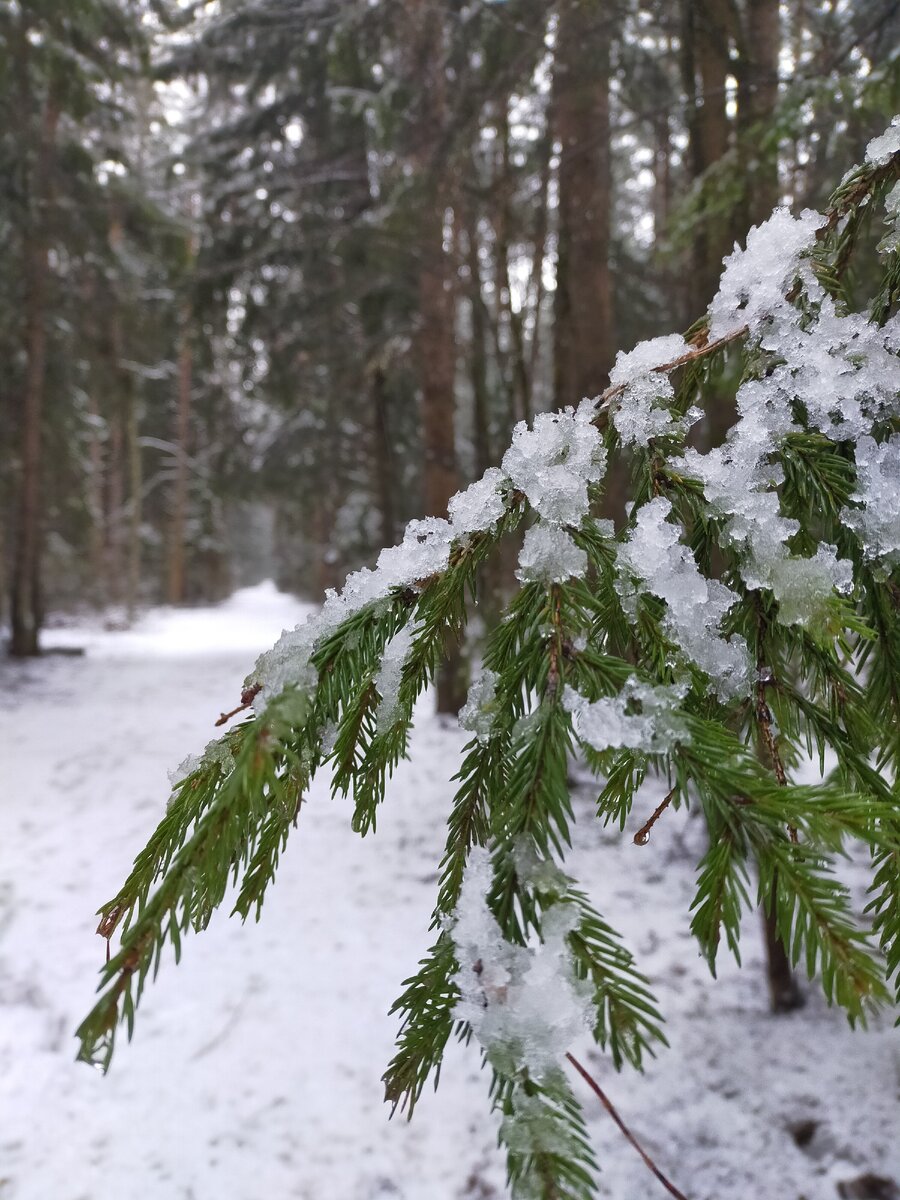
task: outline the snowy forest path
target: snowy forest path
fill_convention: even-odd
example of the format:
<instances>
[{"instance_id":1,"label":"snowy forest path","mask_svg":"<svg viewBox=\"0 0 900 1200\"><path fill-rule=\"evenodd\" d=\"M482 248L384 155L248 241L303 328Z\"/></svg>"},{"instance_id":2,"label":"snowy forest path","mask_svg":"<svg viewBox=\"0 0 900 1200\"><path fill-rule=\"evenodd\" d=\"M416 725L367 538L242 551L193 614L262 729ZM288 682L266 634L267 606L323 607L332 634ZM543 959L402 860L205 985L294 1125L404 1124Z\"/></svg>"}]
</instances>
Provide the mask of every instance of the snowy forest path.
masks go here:
<instances>
[{"instance_id":1,"label":"snowy forest path","mask_svg":"<svg viewBox=\"0 0 900 1200\"><path fill-rule=\"evenodd\" d=\"M0 1103L0 1200L256 1200L266 1195L307 1200L484 1200L503 1195L503 1161L495 1146L497 1122L486 1111L476 1049L452 1047L437 1096L427 1093L413 1123L388 1119L379 1079L391 1055L395 1021L386 1012L425 944L454 772L465 734L422 711L409 759L394 775L375 835L362 840L349 831L350 801L332 801L322 777L303 808L258 930L217 915L203 938L188 938L178 970L165 963L136 1034L106 1078L75 1062L74 1027L88 1006L103 950L93 913L116 889L159 814L168 769L215 734L214 722L235 700L255 655L309 608L263 584L214 608L152 611L130 632L108 633L84 627L55 631L49 644L85 647L87 654L0 665ZM687 930L687 913L704 837L701 823L669 811L642 848L630 837L660 798L643 797L624 836L591 822L593 792L578 788L574 802L580 820L573 864L601 910L625 936L666 1006L670 1048L641 1075L614 1073L587 1045L577 1047L637 1136L692 1200L763 1195L835 1200L836 1184L868 1172L900 1180L897 1132L900 1058L890 1023L856 1035L814 995L804 1012L776 1020L768 1015L755 924L745 930L743 973L726 961L712 987ZM583 1094L601 1167L601 1194L623 1200L656 1194L644 1167L585 1088ZM798 1146L804 1121L812 1139Z\"/></svg>"},{"instance_id":2,"label":"snowy forest path","mask_svg":"<svg viewBox=\"0 0 900 1200\"><path fill-rule=\"evenodd\" d=\"M374 839L359 840L349 829L348 803L330 801L323 778L302 815L258 930L218 915L204 937L189 939L179 971L166 965L138 1035L106 1079L75 1062L74 1027L87 1006L104 951L93 912L114 890L158 816L168 768L216 733L214 720L232 701L257 652L305 616L308 606L257 587L215 609L152 612L133 632L113 633L77 628L52 633L50 645L87 647L85 657L51 656L22 665L0 664L0 756L4 786L0 814L0 1197L4 1200L143 1200L288 1198L458 1197L484 1158L494 1161L493 1182L503 1180L493 1127L483 1112L477 1056L466 1054L431 1105L433 1121L389 1122L379 1079L391 1054L395 1022L386 1012L427 934L435 880L425 874L438 856L451 786L441 771L458 751L461 735L426 723L415 763L404 764Z\"/></svg>"}]
</instances>

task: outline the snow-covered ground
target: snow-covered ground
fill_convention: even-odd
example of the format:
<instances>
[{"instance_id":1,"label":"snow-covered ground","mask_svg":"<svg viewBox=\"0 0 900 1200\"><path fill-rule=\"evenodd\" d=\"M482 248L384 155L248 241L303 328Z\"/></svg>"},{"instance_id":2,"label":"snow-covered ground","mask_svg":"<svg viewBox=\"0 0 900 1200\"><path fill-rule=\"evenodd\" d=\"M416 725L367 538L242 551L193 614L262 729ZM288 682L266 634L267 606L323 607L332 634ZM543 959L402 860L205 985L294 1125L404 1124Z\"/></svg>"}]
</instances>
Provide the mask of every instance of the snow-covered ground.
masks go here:
<instances>
[{"instance_id":1,"label":"snow-covered ground","mask_svg":"<svg viewBox=\"0 0 900 1200\"><path fill-rule=\"evenodd\" d=\"M88 1008L103 950L93 911L116 890L166 803L166 770L206 743L219 712L233 705L254 655L305 614L302 604L263 584L215 608L151 613L127 634L82 627L54 632L50 644L86 647L85 657L51 656L26 665L0 664L0 1200L289 1200L482 1200L502 1194L503 1169L475 1048L452 1047L437 1095L425 1095L412 1124L387 1118L379 1083L396 1029L386 1010L425 947L445 818L463 734L422 712L410 761L397 773L375 836L361 840L349 830L349 802L332 802L323 778L305 807L259 925L243 927L222 914L202 937L187 939L180 967L168 961L142 1003L134 1043L121 1042L109 1077L74 1062L73 1029ZM592 794L588 785L575 796L581 823L572 865L606 916L627 935L667 1014L670 1046L643 1074L618 1075L586 1045L577 1048L660 1165L692 1200L836 1200L839 1183L870 1174L900 1181L900 1036L888 1019L855 1033L813 993L805 1012L776 1019L767 1014L756 922L746 923L743 973L724 962L719 981L711 981L686 929L702 829L683 814L667 813L644 848L602 829L590 819ZM579 1081L601 1167L601 1192L618 1200L663 1196L662 1190ZM634 826L653 810L648 796Z\"/></svg>"}]
</instances>

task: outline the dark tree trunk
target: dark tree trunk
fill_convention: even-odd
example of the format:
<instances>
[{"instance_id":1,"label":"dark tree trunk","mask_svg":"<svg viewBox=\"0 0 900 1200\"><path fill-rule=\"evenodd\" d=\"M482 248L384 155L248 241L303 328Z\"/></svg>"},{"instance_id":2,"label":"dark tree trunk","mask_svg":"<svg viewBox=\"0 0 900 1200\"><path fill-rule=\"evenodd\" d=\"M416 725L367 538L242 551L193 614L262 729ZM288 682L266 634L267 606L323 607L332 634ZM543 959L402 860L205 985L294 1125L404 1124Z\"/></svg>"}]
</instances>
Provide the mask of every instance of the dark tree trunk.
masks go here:
<instances>
[{"instance_id":1,"label":"dark tree trunk","mask_svg":"<svg viewBox=\"0 0 900 1200\"><path fill-rule=\"evenodd\" d=\"M186 530L188 517L190 453L191 398L193 382L193 358L190 340L191 311L189 305L185 305L182 318L182 327L178 358L175 435L175 476L173 486L167 571L167 598L169 604L178 605L184 603L186 596Z\"/></svg>"},{"instance_id":2,"label":"dark tree trunk","mask_svg":"<svg viewBox=\"0 0 900 1200\"><path fill-rule=\"evenodd\" d=\"M411 115L410 158L420 180L418 231L418 294L419 324L417 346L421 402L424 501L427 512L436 516L445 515L450 497L459 489L455 449L455 347L452 260L444 247L445 213L449 203L447 173L441 160L446 121L446 85L443 19L444 5L437 0L405 0L409 73L418 80L417 104ZM440 713L456 713L466 698L461 659L455 645L447 645L449 657L437 676L437 706Z\"/></svg>"},{"instance_id":3,"label":"dark tree trunk","mask_svg":"<svg viewBox=\"0 0 900 1200\"><path fill-rule=\"evenodd\" d=\"M763 908L762 917L765 942L767 976L770 998L771 1012L778 1014L793 1011L803 1006L806 1001L795 977L786 951L778 933L774 910L766 912ZM773 890L778 884L773 881Z\"/></svg>"},{"instance_id":4,"label":"dark tree trunk","mask_svg":"<svg viewBox=\"0 0 900 1200\"><path fill-rule=\"evenodd\" d=\"M479 478L492 465L487 340L487 316L485 309L477 213L474 204L468 204L462 212L462 218L465 225L466 259L468 274L468 295L471 329L471 344L469 350L470 377L473 397L473 436L475 455L475 473Z\"/></svg>"},{"instance_id":5,"label":"dark tree trunk","mask_svg":"<svg viewBox=\"0 0 900 1200\"><path fill-rule=\"evenodd\" d=\"M611 23L608 7L597 0L571 0L560 7L553 85L553 115L556 137L560 144L557 272L554 323L554 387L557 405L576 404L584 397L596 396L606 387L615 349L612 281L609 261L611 202L609 90Z\"/></svg>"},{"instance_id":6,"label":"dark tree trunk","mask_svg":"<svg viewBox=\"0 0 900 1200\"><path fill-rule=\"evenodd\" d=\"M681 58L683 84L688 98L688 119L690 143L690 172L693 183L699 180L724 157L729 147L730 133L726 92L727 78L732 68L730 62L730 18L725 0L682 0L682 19ZM723 258L732 248L734 232L730 218L725 214L704 212L695 223L692 252L691 297L694 308L706 308L717 290Z\"/></svg>"},{"instance_id":7,"label":"dark tree trunk","mask_svg":"<svg viewBox=\"0 0 900 1200\"><path fill-rule=\"evenodd\" d=\"M766 220L779 200L777 148L771 141L772 124L778 97L778 64L781 41L778 0L747 0L744 43L738 90L738 117L742 175L746 182L746 207L743 221L746 228Z\"/></svg>"},{"instance_id":8,"label":"dark tree trunk","mask_svg":"<svg viewBox=\"0 0 900 1200\"><path fill-rule=\"evenodd\" d=\"M10 654L21 658L39 654L39 633L43 620L41 572L42 529L42 503L41 488L44 397L46 377L47 311L49 272L48 212L52 196L52 178L56 133L60 112L56 97L51 93L44 103L31 194L32 210L30 224L24 235L24 342L26 362L22 408L21 472L11 582L10 608L11 624ZM23 38L22 59L19 63L22 101L28 114L31 102L27 56Z\"/></svg>"},{"instance_id":9,"label":"dark tree trunk","mask_svg":"<svg viewBox=\"0 0 900 1200\"><path fill-rule=\"evenodd\" d=\"M391 444L388 405L387 382L385 371L379 364L371 370L370 379L371 406L374 430L374 480L380 515L380 537L382 546L390 546L394 544L396 533L396 520L393 490L393 457Z\"/></svg>"}]
</instances>

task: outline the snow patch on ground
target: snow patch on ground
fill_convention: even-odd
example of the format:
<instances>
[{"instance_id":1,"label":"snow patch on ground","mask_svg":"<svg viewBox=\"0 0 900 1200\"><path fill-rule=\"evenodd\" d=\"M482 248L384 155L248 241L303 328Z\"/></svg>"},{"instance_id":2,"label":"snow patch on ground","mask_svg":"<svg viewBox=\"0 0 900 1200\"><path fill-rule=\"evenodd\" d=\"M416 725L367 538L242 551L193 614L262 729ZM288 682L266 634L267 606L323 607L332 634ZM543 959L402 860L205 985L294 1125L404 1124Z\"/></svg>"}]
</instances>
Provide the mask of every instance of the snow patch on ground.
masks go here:
<instances>
[{"instance_id":1,"label":"snow patch on ground","mask_svg":"<svg viewBox=\"0 0 900 1200\"><path fill-rule=\"evenodd\" d=\"M305 615L308 607L263 585L214 608L154 611L126 634L81 626L52 634L53 643L86 647L85 658L53 657L22 665L0 660L0 755L4 785L0 811L0 1200L258 1200L263 1196L307 1200L485 1200L502 1195L503 1169L476 1048L451 1047L437 1095L425 1093L412 1124L387 1118L380 1081L397 1027L386 1011L425 948L454 773L466 734L421 711L410 760L395 773L375 836L361 841L349 828L351 801L332 801L323 777L304 808L258 927L218 917L204 936L187 938L180 967L167 960L143 1003L133 1044L122 1042L107 1078L74 1061L74 1028L89 1006L103 950L93 911L116 890L166 805L167 769L208 742L218 712L234 705L252 657ZM652 791L641 797L625 835L601 828L591 817L595 787L576 788L577 842L569 864L605 916L624 933L663 1005L670 1047L642 1075L616 1074L586 1039L576 1047L657 1161L692 1199L835 1200L837 1183L870 1171L900 1180L900 1056L897 1032L886 1019L856 1034L813 993L806 1011L778 1020L767 1015L756 922L746 922L743 973L724 960L718 982L712 982L688 932L688 908L704 837L700 822L668 811L644 848L630 841L659 798ZM639 1200L664 1194L579 1080L601 1171L602 1196ZM790 1130L813 1121L812 1139L801 1148Z\"/></svg>"}]
</instances>

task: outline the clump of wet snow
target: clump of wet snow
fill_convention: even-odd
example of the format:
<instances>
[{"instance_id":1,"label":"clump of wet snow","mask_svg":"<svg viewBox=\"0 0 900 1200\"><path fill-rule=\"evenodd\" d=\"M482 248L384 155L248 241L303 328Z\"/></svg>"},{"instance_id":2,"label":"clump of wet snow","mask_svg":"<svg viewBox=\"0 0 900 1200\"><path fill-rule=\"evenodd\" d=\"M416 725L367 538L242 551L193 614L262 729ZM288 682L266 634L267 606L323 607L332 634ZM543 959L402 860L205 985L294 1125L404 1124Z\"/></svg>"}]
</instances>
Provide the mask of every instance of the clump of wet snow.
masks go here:
<instances>
[{"instance_id":1,"label":"clump of wet snow","mask_svg":"<svg viewBox=\"0 0 900 1200\"><path fill-rule=\"evenodd\" d=\"M689 351L691 347L680 334L670 334L646 340L627 352L619 351L614 365L610 373L610 382L612 386L626 385L642 378L646 375L676 360Z\"/></svg>"},{"instance_id":2,"label":"clump of wet snow","mask_svg":"<svg viewBox=\"0 0 900 1200\"><path fill-rule=\"evenodd\" d=\"M886 165L893 155L900 152L900 114L893 116L890 126L880 135L871 140L866 146L866 161L876 166Z\"/></svg>"},{"instance_id":3,"label":"clump of wet snow","mask_svg":"<svg viewBox=\"0 0 900 1200\"><path fill-rule=\"evenodd\" d=\"M618 695L591 702L572 687L566 686L563 696L563 706L572 716L575 733L581 741L598 751L617 748L639 749L649 754L668 754L679 742L684 743L688 737L686 726L680 712L680 704L687 691L685 685L655 686L645 684L632 675Z\"/></svg>"},{"instance_id":4,"label":"clump of wet snow","mask_svg":"<svg viewBox=\"0 0 900 1200\"><path fill-rule=\"evenodd\" d=\"M485 668L470 686L466 701L459 714L459 723L462 728L476 734L480 743L488 742L494 730L496 699L496 687L499 675L491 670Z\"/></svg>"},{"instance_id":5,"label":"clump of wet snow","mask_svg":"<svg viewBox=\"0 0 900 1200\"><path fill-rule=\"evenodd\" d=\"M668 375L658 369L671 363L689 351L691 346L678 334L649 339L625 354L620 351L610 375L611 385L624 388L613 406L611 419L623 445L646 445L654 438L683 434L702 414L700 409L692 409L686 418L675 419L668 408L674 398L674 390Z\"/></svg>"},{"instance_id":6,"label":"clump of wet snow","mask_svg":"<svg viewBox=\"0 0 900 1200\"><path fill-rule=\"evenodd\" d=\"M888 231L878 244L878 250L883 256L900 250L900 181L898 181L887 195L885 199L885 223L889 226Z\"/></svg>"},{"instance_id":7,"label":"clump of wet snow","mask_svg":"<svg viewBox=\"0 0 900 1200\"><path fill-rule=\"evenodd\" d=\"M202 757L194 754L189 754L179 763L177 767L169 770L167 774L170 785L174 789L203 767Z\"/></svg>"},{"instance_id":8,"label":"clump of wet snow","mask_svg":"<svg viewBox=\"0 0 900 1200\"><path fill-rule=\"evenodd\" d=\"M662 624L665 632L710 679L714 691L724 701L747 695L750 684L750 657L745 641L736 635L727 640L720 631L721 621L740 597L720 581L708 578L701 573L689 548L681 542L682 528L668 519L672 510L671 501L657 496L639 510L631 533L618 552L619 567L626 579L637 578L640 588L666 601L666 610Z\"/></svg>"},{"instance_id":9,"label":"clump of wet snow","mask_svg":"<svg viewBox=\"0 0 900 1200\"><path fill-rule=\"evenodd\" d=\"M539 581L545 584L563 582L571 578L582 578L587 571L588 561L586 552L580 548L566 531L556 526L539 522L526 531L519 557L519 567L515 574L521 582Z\"/></svg>"},{"instance_id":10,"label":"clump of wet snow","mask_svg":"<svg viewBox=\"0 0 900 1200\"><path fill-rule=\"evenodd\" d=\"M378 734L385 734L401 717L401 707L399 693L403 668L412 646L416 631L413 622L408 622L397 631L387 644L383 653L380 666L374 680L375 686L380 698L376 711L376 729Z\"/></svg>"},{"instance_id":11,"label":"clump of wet snow","mask_svg":"<svg viewBox=\"0 0 900 1200\"><path fill-rule=\"evenodd\" d=\"M709 340L714 341L738 331L744 324L753 327L787 304L785 293L799 269L801 255L814 245L817 230L823 223L822 215L807 209L798 217L793 217L787 208L777 208L768 220L750 229L744 250L738 247L724 261L724 269L717 293L710 306Z\"/></svg>"},{"instance_id":12,"label":"clump of wet snow","mask_svg":"<svg viewBox=\"0 0 900 1200\"><path fill-rule=\"evenodd\" d=\"M576 977L566 937L578 926L579 915L576 906L562 902L551 906L543 912L541 945L528 948L506 942L486 900L493 880L490 851L477 847L470 852L452 930L459 969L453 979L461 995L453 1016L468 1023L491 1061L503 1064L504 1072L514 1075L525 1071L538 1082L559 1065L560 1060L573 1042L593 1024L592 987Z\"/></svg>"},{"instance_id":13,"label":"clump of wet snow","mask_svg":"<svg viewBox=\"0 0 900 1200\"><path fill-rule=\"evenodd\" d=\"M503 472L496 468L489 468L481 478L451 498L447 506L454 536L487 530L497 523L505 511L505 503L500 488L507 482Z\"/></svg>"},{"instance_id":14,"label":"clump of wet snow","mask_svg":"<svg viewBox=\"0 0 900 1200\"><path fill-rule=\"evenodd\" d=\"M859 507L843 509L842 521L858 535L868 559L881 561L890 566L900 565L900 435L895 434L879 446L871 436L861 437L856 447L857 490L851 498Z\"/></svg>"},{"instance_id":15,"label":"clump of wet snow","mask_svg":"<svg viewBox=\"0 0 900 1200\"><path fill-rule=\"evenodd\" d=\"M227 742L224 738L211 740L206 746L202 755L188 755L175 769L168 772L168 778L173 790L197 771L212 765L218 765L223 775L228 775L234 770L235 760Z\"/></svg>"},{"instance_id":16,"label":"clump of wet snow","mask_svg":"<svg viewBox=\"0 0 900 1200\"><path fill-rule=\"evenodd\" d=\"M605 470L606 456L601 437L593 423L595 412L592 401L583 401L576 411L570 407L559 412L538 414L531 429L522 421L515 428L511 444L502 461L502 468L515 487L522 491L539 516L549 523L578 525L588 511L588 485L601 481Z\"/></svg>"},{"instance_id":17,"label":"clump of wet snow","mask_svg":"<svg viewBox=\"0 0 900 1200\"><path fill-rule=\"evenodd\" d=\"M386 599L394 589L405 587L414 588L448 567L453 534L450 522L439 518L426 518L408 523L402 543L381 551L374 570L364 568L348 576L341 591L328 590L323 608L309 615L306 623L284 633L274 647L260 656L246 683L260 683L258 708L263 707L288 686L310 689L315 685L317 676L310 659L320 639L336 629L342 622L369 604Z\"/></svg>"},{"instance_id":18,"label":"clump of wet snow","mask_svg":"<svg viewBox=\"0 0 900 1200\"><path fill-rule=\"evenodd\" d=\"M520 835L516 840L513 847L513 860L517 876L520 882L534 891L559 900L565 897L570 885L570 880L557 864L551 859L545 858L538 853L532 839L526 835Z\"/></svg>"}]
</instances>

